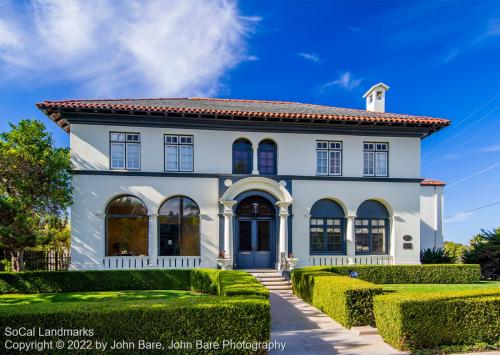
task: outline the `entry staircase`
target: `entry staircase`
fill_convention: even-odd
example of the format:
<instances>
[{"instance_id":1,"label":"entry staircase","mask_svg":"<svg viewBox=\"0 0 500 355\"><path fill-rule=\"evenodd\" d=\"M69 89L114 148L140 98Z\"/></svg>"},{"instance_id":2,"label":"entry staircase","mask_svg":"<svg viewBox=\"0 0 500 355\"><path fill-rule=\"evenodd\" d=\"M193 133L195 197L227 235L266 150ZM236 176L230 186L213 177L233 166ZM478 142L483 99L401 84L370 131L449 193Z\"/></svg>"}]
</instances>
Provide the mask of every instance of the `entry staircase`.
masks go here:
<instances>
[{"instance_id":1,"label":"entry staircase","mask_svg":"<svg viewBox=\"0 0 500 355\"><path fill-rule=\"evenodd\" d=\"M245 270L252 275L267 288L272 292L292 292L292 287L290 282L284 277L283 277L279 271L272 269L257 269L253 270Z\"/></svg>"}]
</instances>

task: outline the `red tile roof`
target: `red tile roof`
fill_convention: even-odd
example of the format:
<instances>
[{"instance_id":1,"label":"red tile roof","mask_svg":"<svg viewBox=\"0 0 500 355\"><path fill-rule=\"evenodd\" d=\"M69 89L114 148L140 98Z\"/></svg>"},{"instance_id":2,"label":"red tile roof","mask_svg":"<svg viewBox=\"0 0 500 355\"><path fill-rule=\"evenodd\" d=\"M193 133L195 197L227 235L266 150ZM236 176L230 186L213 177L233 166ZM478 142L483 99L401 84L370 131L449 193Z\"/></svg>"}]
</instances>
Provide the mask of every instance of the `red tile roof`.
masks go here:
<instances>
[{"instance_id":1,"label":"red tile roof","mask_svg":"<svg viewBox=\"0 0 500 355\"><path fill-rule=\"evenodd\" d=\"M182 114L214 115L225 116L230 116L236 119L240 117L256 117L264 119L269 118L305 120L318 120L335 121L341 123L368 123L384 125L400 124L404 125L431 126L437 130L450 124L449 120L424 116L416 116L404 114L386 113L373 112L362 110L292 102L287 102L255 100L220 99L204 98L163 98L159 99L120 99L98 100L79 100L45 101L35 105L49 115L54 112L61 111L80 111L84 110L103 111L110 113L117 111L131 113ZM57 122L63 127L68 123L62 122Z\"/></svg>"},{"instance_id":2,"label":"red tile roof","mask_svg":"<svg viewBox=\"0 0 500 355\"><path fill-rule=\"evenodd\" d=\"M439 180L429 179L425 179L421 181L421 186L444 186L447 184L444 182Z\"/></svg>"}]
</instances>

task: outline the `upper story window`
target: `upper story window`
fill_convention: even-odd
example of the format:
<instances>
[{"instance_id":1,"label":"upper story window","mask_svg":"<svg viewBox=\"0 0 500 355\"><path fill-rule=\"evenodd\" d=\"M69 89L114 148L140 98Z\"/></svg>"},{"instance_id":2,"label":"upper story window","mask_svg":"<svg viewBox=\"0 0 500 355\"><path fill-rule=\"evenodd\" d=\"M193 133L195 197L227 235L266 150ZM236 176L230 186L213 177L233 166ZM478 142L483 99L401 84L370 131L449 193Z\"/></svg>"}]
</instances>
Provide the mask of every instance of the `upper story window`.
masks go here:
<instances>
[{"instance_id":1,"label":"upper story window","mask_svg":"<svg viewBox=\"0 0 500 355\"><path fill-rule=\"evenodd\" d=\"M138 133L110 132L110 168L113 169L140 170L140 134Z\"/></svg>"},{"instance_id":2,"label":"upper story window","mask_svg":"<svg viewBox=\"0 0 500 355\"><path fill-rule=\"evenodd\" d=\"M171 171L192 172L194 164L193 147L194 141L193 136L181 135L164 135L164 149L165 171Z\"/></svg>"},{"instance_id":3,"label":"upper story window","mask_svg":"<svg viewBox=\"0 0 500 355\"><path fill-rule=\"evenodd\" d=\"M265 139L259 143L258 152L258 169L260 175L277 175L277 148L276 143L269 139Z\"/></svg>"},{"instance_id":4,"label":"upper story window","mask_svg":"<svg viewBox=\"0 0 500 355\"><path fill-rule=\"evenodd\" d=\"M374 176L381 177L388 176L388 159L389 147L388 143L366 142L364 144L364 168L363 172L364 176Z\"/></svg>"},{"instance_id":5,"label":"upper story window","mask_svg":"<svg viewBox=\"0 0 500 355\"><path fill-rule=\"evenodd\" d=\"M320 175L342 175L342 142L336 141L317 141L316 152L317 174Z\"/></svg>"},{"instance_id":6,"label":"upper story window","mask_svg":"<svg viewBox=\"0 0 500 355\"><path fill-rule=\"evenodd\" d=\"M232 167L233 174L252 174L253 165L252 163L253 157L252 144L246 139L237 139L233 144L232 150L233 158L233 169Z\"/></svg>"}]
</instances>

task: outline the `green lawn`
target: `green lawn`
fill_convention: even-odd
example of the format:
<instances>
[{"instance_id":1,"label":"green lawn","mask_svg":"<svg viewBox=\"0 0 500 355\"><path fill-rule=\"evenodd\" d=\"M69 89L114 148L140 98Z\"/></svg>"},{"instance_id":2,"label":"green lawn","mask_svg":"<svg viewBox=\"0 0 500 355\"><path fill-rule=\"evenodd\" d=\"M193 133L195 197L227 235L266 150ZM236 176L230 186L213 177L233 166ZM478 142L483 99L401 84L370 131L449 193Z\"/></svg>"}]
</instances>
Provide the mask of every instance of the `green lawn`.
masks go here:
<instances>
[{"instance_id":1,"label":"green lawn","mask_svg":"<svg viewBox=\"0 0 500 355\"><path fill-rule=\"evenodd\" d=\"M450 291L460 291L477 290L496 289L500 289L500 281L482 281L477 284L385 284L381 285L385 291L390 292L403 292L407 293L422 292Z\"/></svg>"},{"instance_id":2,"label":"green lawn","mask_svg":"<svg viewBox=\"0 0 500 355\"><path fill-rule=\"evenodd\" d=\"M214 297L207 294L203 294L189 291L177 290L131 290L128 291L83 292L57 293L25 294L8 294L0 295L0 309L4 306L37 305L47 305L57 303L72 303L76 302L83 303L96 303L105 304L111 302L145 302L154 303L186 299Z\"/></svg>"}]
</instances>

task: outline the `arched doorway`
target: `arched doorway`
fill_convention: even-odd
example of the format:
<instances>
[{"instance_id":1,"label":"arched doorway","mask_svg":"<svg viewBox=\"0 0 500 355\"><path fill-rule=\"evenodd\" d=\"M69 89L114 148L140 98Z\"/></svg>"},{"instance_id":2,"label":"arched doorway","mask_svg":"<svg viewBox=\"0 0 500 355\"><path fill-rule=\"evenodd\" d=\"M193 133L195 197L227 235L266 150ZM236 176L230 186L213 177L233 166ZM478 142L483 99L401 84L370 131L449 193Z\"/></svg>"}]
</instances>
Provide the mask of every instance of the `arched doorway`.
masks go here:
<instances>
[{"instance_id":1,"label":"arched doorway","mask_svg":"<svg viewBox=\"0 0 500 355\"><path fill-rule=\"evenodd\" d=\"M236 218L235 223L236 224L234 240L235 264L236 268L244 269L261 268L269 268L273 267L276 260L276 208L270 200L261 195L251 195L242 199L238 204L235 211Z\"/></svg>"}]
</instances>

